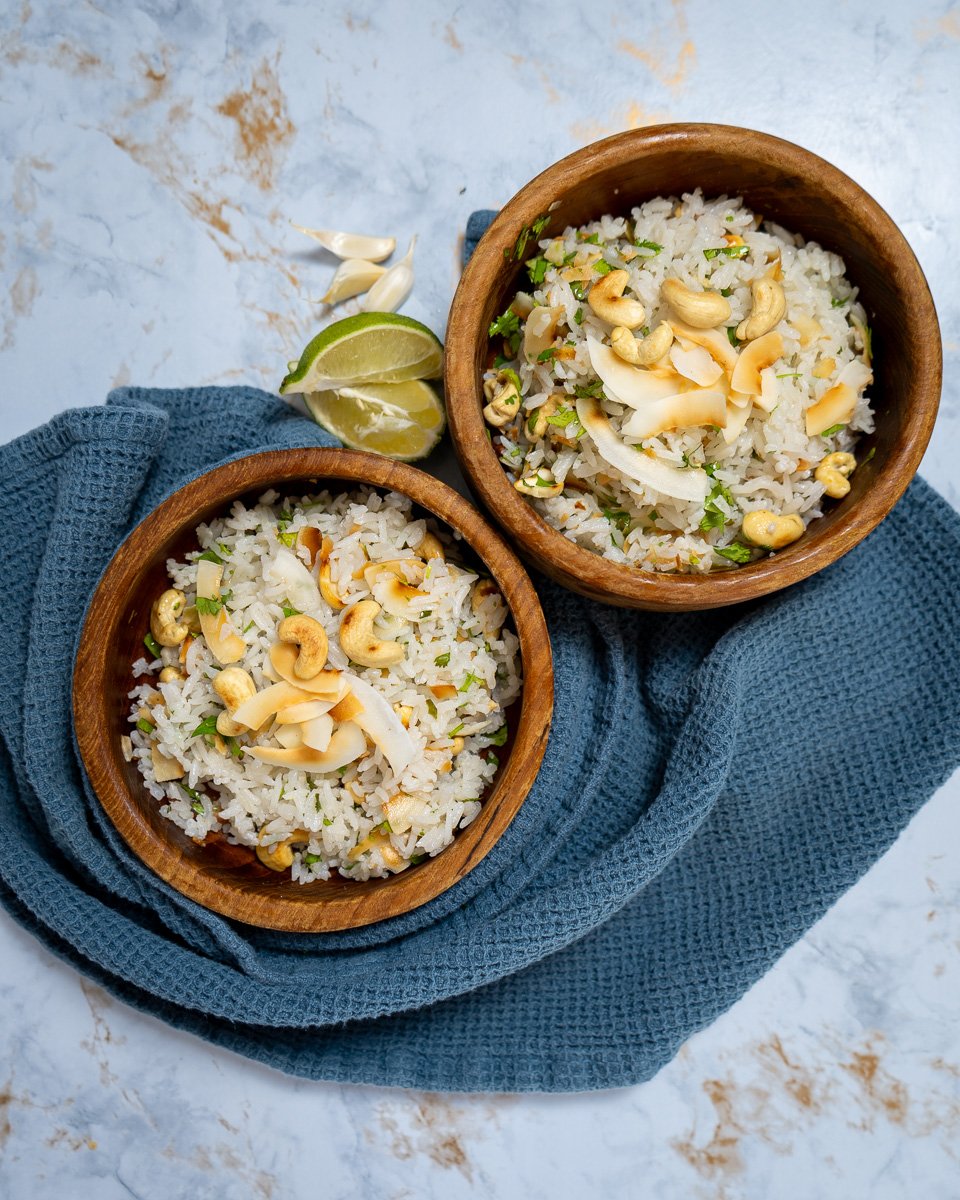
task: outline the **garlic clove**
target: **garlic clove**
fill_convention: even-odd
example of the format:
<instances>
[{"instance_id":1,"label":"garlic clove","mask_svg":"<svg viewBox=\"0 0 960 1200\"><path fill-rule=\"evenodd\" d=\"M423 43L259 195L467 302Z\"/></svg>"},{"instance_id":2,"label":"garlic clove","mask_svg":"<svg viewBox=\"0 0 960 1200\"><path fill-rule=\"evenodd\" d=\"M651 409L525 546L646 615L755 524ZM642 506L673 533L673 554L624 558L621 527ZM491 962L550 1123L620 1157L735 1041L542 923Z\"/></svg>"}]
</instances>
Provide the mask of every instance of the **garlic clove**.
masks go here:
<instances>
[{"instance_id":1,"label":"garlic clove","mask_svg":"<svg viewBox=\"0 0 960 1200\"><path fill-rule=\"evenodd\" d=\"M388 237L374 237L338 231L313 229L291 222L294 228L317 241L327 249L342 259L363 259L373 262L380 262L392 254L396 246L396 239Z\"/></svg>"},{"instance_id":2,"label":"garlic clove","mask_svg":"<svg viewBox=\"0 0 960 1200\"><path fill-rule=\"evenodd\" d=\"M361 309L370 312L395 312L405 302L413 288L414 274L412 265L414 248L418 238L415 234L411 240L406 256L386 271L372 286L361 303Z\"/></svg>"},{"instance_id":3,"label":"garlic clove","mask_svg":"<svg viewBox=\"0 0 960 1200\"><path fill-rule=\"evenodd\" d=\"M362 259L347 259L341 263L332 279L327 291L321 299L321 303L332 305L367 291L378 279L386 273L386 268Z\"/></svg>"}]
</instances>

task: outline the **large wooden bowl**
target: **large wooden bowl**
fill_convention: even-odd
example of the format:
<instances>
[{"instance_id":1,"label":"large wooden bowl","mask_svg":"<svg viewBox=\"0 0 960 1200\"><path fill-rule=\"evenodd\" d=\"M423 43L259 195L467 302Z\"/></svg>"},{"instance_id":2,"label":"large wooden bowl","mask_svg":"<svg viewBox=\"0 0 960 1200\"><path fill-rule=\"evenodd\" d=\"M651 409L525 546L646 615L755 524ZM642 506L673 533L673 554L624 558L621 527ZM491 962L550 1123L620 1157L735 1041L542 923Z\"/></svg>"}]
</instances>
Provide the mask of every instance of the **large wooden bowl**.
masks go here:
<instances>
[{"instance_id":1,"label":"large wooden bowl","mask_svg":"<svg viewBox=\"0 0 960 1200\"><path fill-rule=\"evenodd\" d=\"M343 450L300 449L251 455L213 470L172 494L128 536L115 555L96 590L84 626L75 666L73 708L79 750L94 790L122 837L143 862L177 890L216 912L251 925L296 932L333 931L370 924L417 908L460 881L492 848L519 810L541 764L552 714L553 678L550 644L542 610L526 571L500 537L465 500L439 481L411 467L378 456ZM196 546L195 526L225 512L236 497L254 499L270 487L291 494L306 494L323 488L342 489L359 484L397 491L462 535L468 549L485 566L505 596L520 644L524 684L521 697L507 710L509 734L499 769L478 816L441 854L390 878L356 882L338 878L301 885L260 865L249 848L234 846L218 835L201 847L160 814L158 803L148 794L134 764L124 762L119 739L127 730L131 664L142 655L151 602L168 584L165 560Z\"/></svg>"},{"instance_id":2,"label":"large wooden bowl","mask_svg":"<svg viewBox=\"0 0 960 1200\"><path fill-rule=\"evenodd\" d=\"M526 558L560 583L594 599L618 605L656 610L701 610L753 599L813 575L854 547L888 514L914 476L932 431L940 396L941 346L935 309L924 275L901 232L876 202L840 170L800 147L763 133L718 124L662 125L616 135L568 156L536 177L502 209L467 264L453 302L447 331L445 380L450 429L458 457L473 490ZM511 485L487 437L482 414L481 375L489 361L488 326L516 292L524 266L511 256L519 233L541 215L550 214L543 237L608 213L623 214L646 199L689 192L698 186L708 195L740 196L755 211L843 256L851 283L858 287L873 329L875 383L871 392L877 416L876 434L861 440L851 493L812 524L800 540L781 552L749 565L705 575L657 575L610 561L581 547L547 525Z\"/></svg>"}]
</instances>

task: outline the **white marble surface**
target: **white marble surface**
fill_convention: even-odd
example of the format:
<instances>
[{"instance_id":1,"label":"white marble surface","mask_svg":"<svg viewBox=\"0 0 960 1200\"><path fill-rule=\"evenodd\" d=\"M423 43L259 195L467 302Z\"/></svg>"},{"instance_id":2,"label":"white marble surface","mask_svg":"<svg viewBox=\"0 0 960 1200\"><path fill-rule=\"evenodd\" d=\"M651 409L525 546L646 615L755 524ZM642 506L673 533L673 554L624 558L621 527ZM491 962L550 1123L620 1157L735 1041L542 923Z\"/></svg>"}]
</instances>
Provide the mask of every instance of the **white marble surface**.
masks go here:
<instances>
[{"instance_id":1,"label":"white marble surface","mask_svg":"<svg viewBox=\"0 0 960 1200\"><path fill-rule=\"evenodd\" d=\"M0 438L16 436L67 405L98 403L111 385L249 381L270 387L314 326L330 265L289 230L286 218L419 236L417 289L405 310L441 330L457 275L458 232L471 208L499 204L544 165L598 135L663 119L717 119L767 129L811 147L853 175L889 210L915 248L933 288L943 322L946 366L943 411L922 471L960 508L960 298L956 130L960 116L960 10L956 5L824 0L779 6L772 27L760 19L772 6L709 3L569 6L286 3L88 0L68 6L33 0L0 13ZM620 1092L574 1097L444 1097L302 1083L254 1066L127 1009L62 965L0 914L0 1195L16 1200L191 1196L220 1198L570 1196L613 1190L631 1197L960 1197L960 778L955 777L928 804L888 855L727 1016L693 1038L652 1083Z\"/></svg>"}]
</instances>

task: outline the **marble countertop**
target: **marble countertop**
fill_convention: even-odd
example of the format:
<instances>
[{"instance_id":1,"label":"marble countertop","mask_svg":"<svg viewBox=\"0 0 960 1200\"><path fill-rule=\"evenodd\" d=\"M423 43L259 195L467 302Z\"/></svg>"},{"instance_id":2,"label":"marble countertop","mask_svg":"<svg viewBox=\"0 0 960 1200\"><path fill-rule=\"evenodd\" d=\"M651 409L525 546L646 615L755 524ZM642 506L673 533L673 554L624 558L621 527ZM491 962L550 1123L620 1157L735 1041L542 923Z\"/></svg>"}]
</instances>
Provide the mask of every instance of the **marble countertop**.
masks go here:
<instances>
[{"instance_id":1,"label":"marble countertop","mask_svg":"<svg viewBox=\"0 0 960 1200\"><path fill-rule=\"evenodd\" d=\"M773 8L748 2L736 11L701 0L644 6L554 6L333 3L254 4L251 0L92 0L72 5L24 0L0 17L0 437L5 441L70 405L99 403L111 385L250 382L270 388L316 327L330 263L290 229L287 220L418 236L416 291L404 310L441 331L458 272L459 234L471 209L498 205L549 162L603 134L665 120L718 120L769 130L813 149L855 177L892 214L922 261L941 315L945 354L944 405L922 473L960 508L960 289L958 274L960 8L953 4L815 0ZM217 1050L124 1007L51 956L0 912L0 1194L13 1200L150 1198L465 1197L553 1197L615 1190L632 1197L960 1197L960 775L931 799L890 852L725 1017L694 1037L652 1082L628 1090L579 1096L455 1097L299 1082Z\"/></svg>"}]
</instances>

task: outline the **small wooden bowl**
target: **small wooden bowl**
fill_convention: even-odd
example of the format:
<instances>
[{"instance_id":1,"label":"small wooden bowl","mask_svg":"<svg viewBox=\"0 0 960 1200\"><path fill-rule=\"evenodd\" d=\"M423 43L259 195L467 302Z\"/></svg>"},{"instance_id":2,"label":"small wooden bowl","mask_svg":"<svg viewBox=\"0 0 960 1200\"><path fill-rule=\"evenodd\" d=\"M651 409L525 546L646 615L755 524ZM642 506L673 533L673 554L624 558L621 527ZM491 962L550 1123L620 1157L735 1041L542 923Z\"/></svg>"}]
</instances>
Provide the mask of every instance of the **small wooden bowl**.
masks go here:
<instances>
[{"instance_id":1,"label":"small wooden bowl","mask_svg":"<svg viewBox=\"0 0 960 1200\"><path fill-rule=\"evenodd\" d=\"M95 792L124 840L145 864L176 889L209 909L246 924L294 932L335 931L382 921L417 908L457 883L490 851L521 807L542 761L552 714L553 678L550 643L541 607L525 570L497 533L454 490L420 471L377 455L330 449L301 449L255 454L212 470L168 497L128 536L113 558L93 596L80 641L74 675L73 712L80 753ZM127 720L132 663L142 655L152 599L169 585L165 560L196 546L195 526L225 512L235 498L254 499L270 487L292 495L359 484L397 491L462 535L466 546L485 566L505 596L520 644L525 685L520 698L507 710L509 735L499 769L478 816L441 854L390 878L355 883L341 878L301 885L260 865L249 848L232 845L219 835L201 847L160 814L158 803L147 793L134 763L124 762L119 739L129 728Z\"/></svg>"},{"instance_id":2,"label":"small wooden bowl","mask_svg":"<svg viewBox=\"0 0 960 1200\"><path fill-rule=\"evenodd\" d=\"M890 512L916 472L933 427L940 396L941 350L937 317L925 277L901 232L874 200L838 169L802 148L763 133L722 125L677 123L623 133L587 147L554 164L522 189L501 211L469 260L454 299L447 329L445 381L450 428L457 455L475 493L525 557L558 582L589 597L612 604L654 610L703 610L758 598L816 573L854 547ZM481 376L489 361L488 326L516 292L524 266L511 256L520 231L549 212L543 237L609 213L619 214L650 198L690 192L699 186L706 196L740 196L753 210L841 255L870 317L874 336L876 433L861 440L850 494L815 521L797 543L756 563L703 576L654 574L610 561L579 546L546 524L510 483L485 433Z\"/></svg>"}]
</instances>

